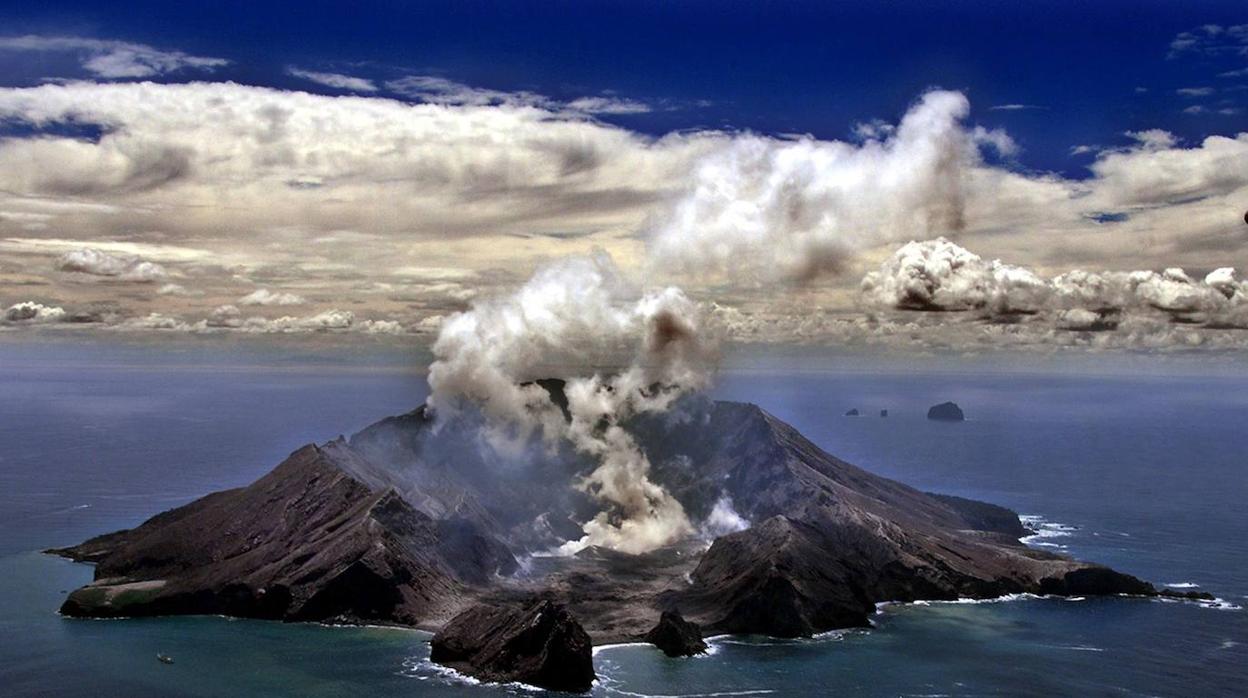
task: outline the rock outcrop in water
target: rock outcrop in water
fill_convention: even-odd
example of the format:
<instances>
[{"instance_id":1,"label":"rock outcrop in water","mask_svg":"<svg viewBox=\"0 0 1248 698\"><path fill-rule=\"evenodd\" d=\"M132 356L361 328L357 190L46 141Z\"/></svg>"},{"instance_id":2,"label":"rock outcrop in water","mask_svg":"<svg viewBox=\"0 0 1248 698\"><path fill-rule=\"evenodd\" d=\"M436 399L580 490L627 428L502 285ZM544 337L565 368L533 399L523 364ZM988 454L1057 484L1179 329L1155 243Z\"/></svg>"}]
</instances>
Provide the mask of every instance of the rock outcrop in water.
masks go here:
<instances>
[{"instance_id":1,"label":"rock outcrop in water","mask_svg":"<svg viewBox=\"0 0 1248 698\"><path fill-rule=\"evenodd\" d=\"M928 420L947 421L965 421L964 413L956 403L949 401L932 406L927 413Z\"/></svg>"},{"instance_id":2,"label":"rock outcrop in water","mask_svg":"<svg viewBox=\"0 0 1248 698\"><path fill-rule=\"evenodd\" d=\"M431 643L431 660L482 680L493 682L519 682L554 690L574 692L588 691L596 677L592 664L592 646L589 636L565 607L547 600L539 600L525 605L476 605L456 616L435 635Z\"/></svg>"},{"instance_id":3,"label":"rock outcrop in water","mask_svg":"<svg viewBox=\"0 0 1248 698\"><path fill-rule=\"evenodd\" d=\"M670 657L689 657L706 652L708 647L697 624L685 620L678 611L664 611L655 627L643 636L643 640L654 645Z\"/></svg>"},{"instance_id":4,"label":"rock outcrop in water","mask_svg":"<svg viewBox=\"0 0 1248 698\"><path fill-rule=\"evenodd\" d=\"M71 617L219 614L295 621L394 623L443 631L438 657L456 656L472 673L492 680L538 681L514 673L545 666L565 649L532 651L526 640L496 645L493 633L471 645L464 628L514 628L520 607L530 618L559 619L551 631L579 649L581 631L594 642L631 641L666 626L660 611L678 608L703 630L796 637L842 627L865 626L877 602L992 597L1014 593L1159 595L1148 583L1128 575L1026 546L1018 540L1028 533L1014 512L991 504L926 493L875 475L825 453L788 425L750 404L692 399L668 415L640 415L626 425L652 463L651 477L681 503L691 520L697 523L726 508L749 527L717 537L708 548L698 539L685 539L641 556L590 547L570 556L531 555L581 537L581 525L599 511L597 502L569 485L595 465L567 449L534 448L517 459L500 464L475 446L478 432L469 415L433 427L435 416L426 408L388 418L351 437L297 450L279 467L249 486L223 491L154 517L133 530L111 533L53 553L96 564L95 581L69 595L61 611ZM531 602L536 595L550 603L534 617ZM562 385L554 381L542 383L554 396Z\"/></svg>"}]
</instances>

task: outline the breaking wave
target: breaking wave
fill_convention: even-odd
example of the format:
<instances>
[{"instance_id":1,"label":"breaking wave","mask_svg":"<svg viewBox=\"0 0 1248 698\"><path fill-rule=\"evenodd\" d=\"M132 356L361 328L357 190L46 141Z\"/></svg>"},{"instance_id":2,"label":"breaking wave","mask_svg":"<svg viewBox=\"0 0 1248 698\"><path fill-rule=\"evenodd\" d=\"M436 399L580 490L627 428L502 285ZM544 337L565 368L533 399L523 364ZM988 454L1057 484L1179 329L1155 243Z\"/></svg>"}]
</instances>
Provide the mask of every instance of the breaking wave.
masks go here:
<instances>
[{"instance_id":1,"label":"breaking wave","mask_svg":"<svg viewBox=\"0 0 1248 698\"><path fill-rule=\"evenodd\" d=\"M1054 539L1070 537L1074 532L1079 530L1078 527L1056 522L1051 522L1038 515L1020 515L1019 518L1022 523L1032 534L1021 538L1020 541L1029 546L1061 550L1066 550L1067 546L1052 541Z\"/></svg>"}]
</instances>

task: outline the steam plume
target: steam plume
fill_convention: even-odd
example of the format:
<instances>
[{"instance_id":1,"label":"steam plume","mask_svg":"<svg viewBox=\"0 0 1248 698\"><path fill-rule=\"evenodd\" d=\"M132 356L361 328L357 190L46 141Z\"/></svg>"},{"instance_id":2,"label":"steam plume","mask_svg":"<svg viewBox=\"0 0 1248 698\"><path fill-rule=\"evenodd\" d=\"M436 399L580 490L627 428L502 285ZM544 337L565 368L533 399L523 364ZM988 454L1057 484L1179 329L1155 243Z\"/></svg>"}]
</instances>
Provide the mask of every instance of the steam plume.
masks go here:
<instances>
[{"instance_id":1,"label":"steam plume","mask_svg":"<svg viewBox=\"0 0 1248 698\"><path fill-rule=\"evenodd\" d=\"M641 293L630 286L605 252L591 256L567 258L541 269L512 295L476 302L471 310L448 319L433 347L436 360L430 367L431 403L441 413L454 412L467 402L481 410L490 425L488 436L495 447L506 448L538 435L552 445L565 439L580 452L595 459L597 467L576 485L602 502L604 510L584 525L584 537L563 547L568 553L589 545L601 545L628 552L643 552L693 532L682 505L649 477L650 463L623 424L634 415L665 410L682 394L705 387L709 383L711 349L700 339L697 306L676 287ZM566 405L557 404L550 390L535 380L561 377Z\"/></svg>"},{"instance_id":2,"label":"steam plume","mask_svg":"<svg viewBox=\"0 0 1248 698\"><path fill-rule=\"evenodd\" d=\"M627 552L643 552L694 532L682 504L649 477L651 464L627 429L628 420L644 413L665 411L678 397L709 384L711 351L700 336L697 306L677 287L642 293L630 286L607 255L561 260L542 269L512 295L474 303L472 309L447 321L433 347L436 360L429 370L433 406L443 414L473 404L488 420L487 438L497 448L518 447L537 435L552 445L565 441L598 465L576 485L602 502L603 510L583 526L584 537L563 546L564 553L599 544ZM650 222L649 266L701 276L744 273L755 278L800 282L837 268L861 247L912 235L914 231L956 231L963 226L963 178L980 157L979 144L986 141L1002 152L1013 147L1006 134L962 127L970 105L960 93L935 91L925 94L895 127L875 126L860 145L804 139L785 141L753 136L731 137L699 162L689 187L663 216ZM560 405L540 379L564 378ZM1005 270L1004 283L1024 286L1029 280Z\"/></svg>"},{"instance_id":3,"label":"steam plume","mask_svg":"<svg viewBox=\"0 0 1248 698\"><path fill-rule=\"evenodd\" d=\"M1014 148L1006 134L962 127L969 110L968 100L958 92L934 91L926 93L904 116L895 128L886 126L860 131L869 138L859 145L807 137L791 142L755 136L736 137L696 167L690 186L665 215L651 224L651 257L655 265L684 273L748 275L763 280L805 281L827 271L836 271L856 250L869 245L908 238L921 230L933 235L963 228L964 181L971 167L980 162L979 143L988 143L1001 152Z\"/></svg>"}]
</instances>

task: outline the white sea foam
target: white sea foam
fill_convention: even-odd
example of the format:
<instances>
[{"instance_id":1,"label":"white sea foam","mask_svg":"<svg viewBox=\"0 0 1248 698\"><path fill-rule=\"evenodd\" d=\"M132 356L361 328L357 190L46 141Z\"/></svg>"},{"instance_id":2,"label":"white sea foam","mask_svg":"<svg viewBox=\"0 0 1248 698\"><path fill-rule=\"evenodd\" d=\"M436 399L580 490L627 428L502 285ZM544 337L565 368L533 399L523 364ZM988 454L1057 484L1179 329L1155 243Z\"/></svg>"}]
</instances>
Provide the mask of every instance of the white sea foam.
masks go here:
<instances>
[{"instance_id":1,"label":"white sea foam","mask_svg":"<svg viewBox=\"0 0 1248 698\"><path fill-rule=\"evenodd\" d=\"M450 684L477 686L483 684L481 680L447 667L435 663L426 658L410 657L402 662L402 669L397 673L402 676L423 681L432 680ZM532 693L545 693L545 689L518 682L507 682L494 685L514 691L522 691Z\"/></svg>"},{"instance_id":2,"label":"white sea foam","mask_svg":"<svg viewBox=\"0 0 1248 698\"><path fill-rule=\"evenodd\" d=\"M1020 541L1033 547L1040 547L1065 550L1066 546L1052 541L1051 539L1069 537L1079 528L1075 526L1049 521L1038 515L1020 515L1019 519L1027 529L1032 530L1032 535L1022 537Z\"/></svg>"},{"instance_id":3,"label":"white sea foam","mask_svg":"<svg viewBox=\"0 0 1248 698\"><path fill-rule=\"evenodd\" d=\"M951 605L973 605L992 604L1010 602L1023 600L1049 598L1029 593L1017 593L1015 594L1009 594L997 597L980 599L970 598L962 598L946 600L917 600L908 604L916 606Z\"/></svg>"},{"instance_id":4,"label":"white sea foam","mask_svg":"<svg viewBox=\"0 0 1248 698\"><path fill-rule=\"evenodd\" d=\"M1242 606L1236 604L1220 598L1215 598L1211 600L1195 600L1194 603L1201 607L1215 610L1234 611L1238 611L1242 610Z\"/></svg>"},{"instance_id":5,"label":"white sea foam","mask_svg":"<svg viewBox=\"0 0 1248 698\"><path fill-rule=\"evenodd\" d=\"M1192 582L1177 582L1175 583L1167 583L1163 585L1166 587L1176 589L1185 589L1200 588L1199 584Z\"/></svg>"},{"instance_id":6,"label":"white sea foam","mask_svg":"<svg viewBox=\"0 0 1248 698\"><path fill-rule=\"evenodd\" d=\"M599 645L592 648L592 655L595 656L604 651L629 647L647 647L651 646L650 643L642 642L627 642L623 643L616 643Z\"/></svg>"},{"instance_id":7,"label":"white sea foam","mask_svg":"<svg viewBox=\"0 0 1248 698\"><path fill-rule=\"evenodd\" d=\"M606 692L639 698L711 698L773 694L778 691L772 689L753 689L747 690L700 693L666 694L651 694L634 692L608 686L604 687Z\"/></svg>"}]
</instances>

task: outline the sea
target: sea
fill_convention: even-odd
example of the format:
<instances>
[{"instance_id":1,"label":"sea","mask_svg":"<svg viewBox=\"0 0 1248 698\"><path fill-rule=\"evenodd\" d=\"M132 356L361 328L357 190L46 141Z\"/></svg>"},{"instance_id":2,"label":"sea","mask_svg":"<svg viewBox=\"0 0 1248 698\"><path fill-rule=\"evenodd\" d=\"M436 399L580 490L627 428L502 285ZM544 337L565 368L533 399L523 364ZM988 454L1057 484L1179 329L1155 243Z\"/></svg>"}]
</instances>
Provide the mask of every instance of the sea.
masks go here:
<instances>
[{"instance_id":1,"label":"sea","mask_svg":"<svg viewBox=\"0 0 1248 698\"><path fill-rule=\"evenodd\" d=\"M649 646L627 645L597 648L595 696L1231 696L1248 694L1248 382L1245 366L1131 357L1130 361L989 361L968 357L914 361L836 356L771 362L765 351L722 371L713 391L717 397L758 403L837 456L919 488L997 502L1023 513L1038 532L1028 543L1113 566L1161 585L1210 591L1219 601L1196 603L1119 598L1055 599L1020 597L988 603L941 603L882 606L870 628L793 641L747 636L716 637L705 657L671 660ZM92 568L39 552L135 524L211 491L250 483L304 443L328 440L418 405L427 393L420 356L386 347L302 349L217 341L174 345L58 338L0 341L0 696L497 696L541 693L520 685L486 686L428 663L428 633L390 628L338 627L204 617L108 620L67 620L56 613L67 592L91 580ZM962 424L928 421L927 407L948 400L958 402L968 417Z\"/></svg>"}]
</instances>

